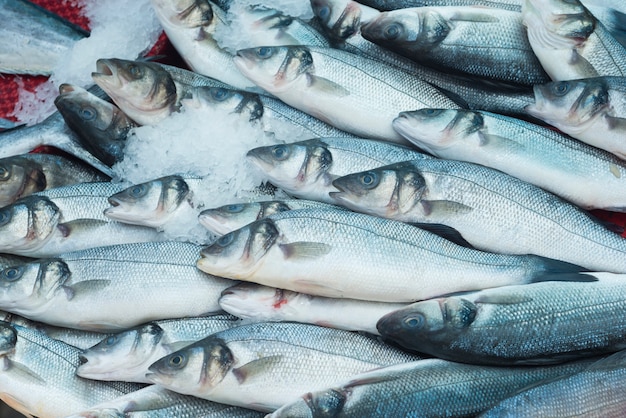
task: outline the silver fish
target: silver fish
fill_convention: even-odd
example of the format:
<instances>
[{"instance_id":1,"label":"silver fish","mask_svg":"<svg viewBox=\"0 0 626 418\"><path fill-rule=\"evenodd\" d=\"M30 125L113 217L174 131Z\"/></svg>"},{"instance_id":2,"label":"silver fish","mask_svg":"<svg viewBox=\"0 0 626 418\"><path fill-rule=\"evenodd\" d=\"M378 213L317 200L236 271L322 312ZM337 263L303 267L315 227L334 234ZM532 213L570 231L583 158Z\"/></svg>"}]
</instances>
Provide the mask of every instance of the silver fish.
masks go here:
<instances>
[{"instance_id":1,"label":"silver fish","mask_svg":"<svg viewBox=\"0 0 626 418\"><path fill-rule=\"evenodd\" d=\"M599 280L587 283L549 282L520 286L510 286L419 302L385 316L379 320L377 327L382 336L407 348L450 360L476 364L519 365L556 363L597 354L614 352L626 348L626 333L621 313L624 308L624 276L607 273L588 273Z\"/></svg>"},{"instance_id":2,"label":"silver fish","mask_svg":"<svg viewBox=\"0 0 626 418\"><path fill-rule=\"evenodd\" d=\"M259 168L264 172L271 182L289 194L295 197L329 203L334 203L327 193L337 190L331 184L335 178L355 172L409 159L430 158L430 157L413 149L382 141L345 138L319 138L298 142L256 148L249 151L246 156Z\"/></svg>"},{"instance_id":3,"label":"silver fish","mask_svg":"<svg viewBox=\"0 0 626 418\"><path fill-rule=\"evenodd\" d=\"M579 267L570 264L535 256L516 256L487 253L459 246L430 232L399 222L347 211L303 209L278 213L223 236L212 245L203 249L197 264L200 269L211 274L319 296L340 297L385 302L411 302L453 292L546 280L554 273L565 273L579 271Z\"/></svg>"},{"instance_id":4,"label":"silver fish","mask_svg":"<svg viewBox=\"0 0 626 418\"><path fill-rule=\"evenodd\" d=\"M290 323L259 323L236 327L212 335L167 356L154 363L146 377L155 383L183 394L189 394L214 401L268 412L276 409L284 403L296 398L308 388L323 388L338 380L345 379L354 374L377 367L415 360L419 358L372 338L356 333L310 325Z\"/></svg>"}]
</instances>

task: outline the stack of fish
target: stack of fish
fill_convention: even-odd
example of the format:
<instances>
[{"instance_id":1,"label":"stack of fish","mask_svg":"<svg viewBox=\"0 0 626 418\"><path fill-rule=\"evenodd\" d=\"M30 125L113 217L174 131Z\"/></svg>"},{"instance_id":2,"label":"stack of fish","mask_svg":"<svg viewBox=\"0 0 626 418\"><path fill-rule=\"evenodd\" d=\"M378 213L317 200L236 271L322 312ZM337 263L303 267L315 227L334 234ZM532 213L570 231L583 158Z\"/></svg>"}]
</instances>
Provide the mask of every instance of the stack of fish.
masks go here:
<instances>
[{"instance_id":1,"label":"stack of fish","mask_svg":"<svg viewBox=\"0 0 626 418\"><path fill-rule=\"evenodd\" d=\"M469 0L356 2L348 0L310 0L315 19L306 21L266 7L235 1L151 0L169 39L192 71L144 60L99 59L92 79L99 86L86 90L66 82L55 102L59 111L38 126L8 130L0 135L0 266L0 360L0 399L24 414L38 416L256 417L477 416L620 416L626 407L626 317L626 240L588 212L591 208L626 213L626 89L625 8L621 3L571 0ZM190 170L131 185L120 183L118 165L132 158L128 150L136 126L159 124L190 108L234 114L223 123L244 124L269 140L242 156L269 182L252 193L264 199L217 206L199 198L207 181ZM24 154L40 144L57 146L76 158ZM301 135L284 139L285 126Z\"/></svg>"}]
</instances>

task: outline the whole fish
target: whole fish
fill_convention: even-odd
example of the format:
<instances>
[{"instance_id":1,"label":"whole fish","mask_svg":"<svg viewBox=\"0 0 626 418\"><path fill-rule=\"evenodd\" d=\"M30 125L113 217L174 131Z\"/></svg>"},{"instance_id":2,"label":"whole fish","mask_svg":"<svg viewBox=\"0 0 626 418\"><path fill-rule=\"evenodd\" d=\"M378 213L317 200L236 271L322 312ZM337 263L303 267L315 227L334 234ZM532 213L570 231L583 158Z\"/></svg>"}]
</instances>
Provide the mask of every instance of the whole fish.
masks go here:
<instances>
[{"instance_id":1,"label":"whole fish","mask_svg":"<svg viewBox=\"0 0 626 418\"><path fill-rule=\"evenodd\" d=\"M551 81L529 44L520 12L478 7L449 7L421 7L385 12L361 27L361 32L364 38L390 49L415 61L443 71L467 74L484 78L531 86Z\"/></svg>"},{"instance_id":2,"label":"whole fish","mask_svg":"<svg viewBox=\"0 0 626 418\"><path fill-rule=\"evenodd\" d=\"M332 182L341 192L332 192L332 198L351 209L406 222L419 222L446 225L458 231L471 245L480 250L508 254L533 254L572 263L594 271L607 271L626 274L626 239L608 229L579 208L540 188L488 167L459 161L430 159L404 162L349 175Z\"/></svg>"},{"instance_id":3,"label":"whole fish","mask_svg":"<svg viewBox=\"0 0 626 418\"><path fill-rule=\"evenodd\" d=\"M80 364L79 349L48 337L44 334L32 329L0 322L0 329L13 328L17 333L15 350L2 358L4 366L0 378L0 399L8 405L24 415L45 418L66 416L86 409L92 405L113 399L141 388L138 384L118 382L98 382L80 378L75 375L75 368Z\"/></svg>"},{"instance_id":4,"label":"whole fish","mask_svg":"<svg viewBox=\"0 0 626 418\"><path fill-rule=\"evenodd\" d=\"M106 165L110 166L123 160L125 143L130 130L137 125L115 105L77 86L69 84L62 84L59 88L60 94L54 101L55 105L68 126L75 132L82 145L92 154L102 161Z\"/></svg>"},{"instance_id":5,"label":"whole fish","mask_svg":"<svg viewBox=\"0 0 626 418\"><path fill-rule=\"evenodd\" d=\"M462 247L432 233L400 222L347 211L303 209L278 213L223 236L212 245L204 248L197 263L198 268L208 273L314 295L386 302L409 302L454 292L546 280L558 273L569 273L581 270L577 266L536 256L516 256L487 253Z\"/></svg>"},{"instance_id":6,"label":"whole fish","mask_svg":"<svg viewBox=\"0 0 626 418\"><path fill-rule=\"evenodd\" d=\"M309 392L293 403L287 404L268 416L272 418L333 416L337 418L352 417L389 417L393 416L418 417L452 417L473 416L519 390L543 380L566 376L584 369L591 361L575 362L559 365L532 368L490 367L454 363L438 359L427 359L413 362L384 367L357 375L338 385L316 392Z\"/></svg>"},{"instance_id":7,"label":"whole fish","mask_svg":"<svg viewBox=\"0 0 626 418\"><path fill-rule=\"evenodd\" d=\"M522 16L532 48L543 67L553 81L559 81L604 76L626 76L626 50L588 10L577 0L525 0L522 9Z\"/></svg>"},{"instance_id":8,"label":"whole fish","mask_svg":"<svg viewBox=\"0 0 626 418\"><path fill-rule=\"evenodd\" d=\"M0 36L4 41L0 47L0 72L12 74L27 74L50 75L55 68L71 49L76 42L90 34L88 32L30 1L18 0L1 0L0 5L0 19L3 23L0 29Z\"/></svg>"},{"instance_id":9,"label":"whole fish","mask_svg":"<svg viewBox=\"0 0 626 418\"><path fill-rule=\"evenodd\" d=\"M336 381L346 379L354 374L382 366L420 359L372 338L356 333L310 325L291 323L258 323L236 327L212 335L160 359L151 366L146 377L157 384L180 393L187 394L218 402L269 412L292 400L307 390L326 387Z\"/></svg>"},{"instance_id":10,"label":"whole fish","mask_svg":"<svg viewBox=\"0 0 626 418\"><path fill-rule=\"evenodd\" d=\"M554 130L518 119L482 111L426 109L402 113L394 122L394 128L417 146L441 158L464 161L491 167L545 189L585 209L603 209L617 211L626 211L626 193L622 184L626 179L626 163L613 155L560 134Z\"/></svg>"},{"instance_id":11,"label":"whole fish","mask_svg":"<svg viewBox=\"0 0 626 418\"><path fill-rule=\"evenodd\" d=\"M618 351L626 347L626 336L622 312L624 308L624 275L616 275L609 273L590 273L599 281L586 283L547 282L523 286L510 286L419 302L382 317L376 326L382 336L407 348L450 360L475 364L520 365L557 363L587 356Z\"/></svg>"},{"instance_id":12,"label":"whole fish","mask_svg":"<svg viewBox=\"0 0 626 418\"><path fill-rule=\"evenodd\" d=\"M321 208L330 207L341 210L342 206L332 205L314 200L298 199L289 199L285 200L280 200L264 201L244 203L234 203L216 208L206 209L200 212L198 216L198 221L206 228L210 231L218 235L223 235L238 229L255 221L277 213L292 210L314 208Z\"/></svg>"},{"instance_id":13,"label":"whole fish","mask_svg":"<svg viewBox=\"0 0 626 418\"><path fill-rule=\"evenodd\" d=\"M221 291L232 285L231 281L202 273L195 268L194 263L201 247L180 241L106 246L64 254L54 259L44 259L0 270L0 279L4 284L0 298L0 308L46 324L87 330L108 331L129 328L152 320L190 316L199 316L220 310L218 299Z\"/></svg>"},{"instance_id":14,"label":"whole fish","mask_svg":"<svg viewBox=\"0 0 626 418\"><path fill-rule=\"evenodd\" d=\"M288 104L343 130L359 136L398 142L407 142L391 128L391 122L399 111L435 106L446 108L459 108L457 104L432 86L397 68L343 51L327 48L297 46L263 47L240 50L233 61L243 74L262 88Z\"/></svg>"},{"instance_id":15,"label":"whole fish","mask_svg":"<svg viewBox=\"0 0 626 418\"><path fill-rule=\"evenodd\" d=\"M327 298L249 283L240 283L223 291L219 301L220 306L226 311L245 320L283 322L287 321L313 324L352 331L363 331L373 334L379 334L376 328L377 321L387 313L403 308L406 304L363 301L359 300Z\"/></svg>"},{"instance_id":16,"label":"whole fish","mask_svg":"<svg viewBox=\"0 0 626 418\"><path fill-rule=\"evenodd\" d=\"M108 176L77 160L70 159L59 155L33 153L4 158L0 158L0 207L10 204L18 199L40 191L76 183L85 182L104 181L111 180Z\"/></svg>"},{"instance_id":17,"label":"whole fish","mask_svg":"<svg viewBox=\"0 0 626 418\"><path fill-rule=\"evenodd\" d=\"M539 382L534 386L521 391L517 394L504 400L479 416L481 417L501 417L505 416L528 417L546 416L557 417L604 416L620 416L626 407L624 397L626 389L624 376L626 372L626 351L621 351L602 359L598 360L585 369L570 376L557 379L548 379L544 382Z\"/></svg>"},{"instance_id":18,"label":"whole fish","mask_svg":"<svg viewBox=\"0 0 626 418\"><path fill-rule=\"evenodd\" d=\"M531 115L547 122L564 132L590 145L609 151L622 159L626 159L626 147L623 142L623 138L626 131L626 77L599 77L577 80L548 83L544 85L539 85L534 88L535 102L526 107L526 112Z\"/></svg>"},{"instance_id":19,"label":"whole fish","mask_svg":"<svg viewBox=\"0 0 626 418\"><path fill-rule=\"evenodd\" d=\"M335 178L355 172L409 159L430 158L414 149L382 141L346 138L319 138L309 140L256 148L251 150L247 154L248 159L261 169L273 184L295 197L329 203L334 203L327 193L337 190L331 184Z\"/></svg>"}]
</instances>

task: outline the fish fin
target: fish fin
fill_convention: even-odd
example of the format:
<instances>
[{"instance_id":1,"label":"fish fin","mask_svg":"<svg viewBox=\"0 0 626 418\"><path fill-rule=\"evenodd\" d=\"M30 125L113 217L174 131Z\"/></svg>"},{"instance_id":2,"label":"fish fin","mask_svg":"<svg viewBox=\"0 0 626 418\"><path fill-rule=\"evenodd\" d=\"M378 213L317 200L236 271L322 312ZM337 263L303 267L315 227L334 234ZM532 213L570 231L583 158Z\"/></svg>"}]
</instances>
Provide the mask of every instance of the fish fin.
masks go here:
<instances>
[{"instance_id":1,"label":"fish fin","mask_svg":"<svg viewBox=\"0 0 626 418\"><path fill-rule=\"evenodd\" d=\"M469 11L457 12L452 15L449 20L452 21L476 22L493 23L501 21L494 16L490 16L486 10L482 8L482 11Z\"/></svg>"},{"instance_id":2,"label":"fish fin","mask_svg":"<svg viewBox=\"0 0 626 418\"><path fill-rule=\"evenodd\" d=\"M342 86L332 81L322 77L319 77L309 73L307 73L307 85L321 92L333 95L333 96L344 97L350 95L350 92Z\"/></svg>"},{"instance_id":3,"label":"fish fin","mask_svg":"<svg viewBox=\"0 0 626 418\"><path fill-rule=\"evenodd\" d=\"M586 370L592 371L607 370L612 370L626 367L626 350L622 350L606 357L602 358L595 362L590 365Z\"/></svg>"},{"instance_id":4,"label":"fish fin","mask_svg":"<svg viewBox=\"0 0 626 418\"><path fill-rule=\"evenodd\" d=\"M520 151L526 148L521 144L508 138L496 135L489 134L482 131L478 131L477 133L480 140L479 146L483 147L488 146L496 150L511 150Z\"/></svg>"},{"instance_id":5,"label":"fish fin","mask_svg":"<svg viewBox=\"0 0 626 418\"><path fill-rule=\"evenodd\" d=\"M626 119L624 118L620 118L607 115L605 115L604 118L606 121L608 125L609 130L613 130L626 131Z\"/></svg>"},{"instance_id":6,"label":"fish fin","mask_svg":"<svg viewBox=\"0 0 626 418\"><path fill-rule=\"evenodd\" d=\"M605 21L603 21L604 26L608 29L612 36L622 45L626 48L626 14L615 9L609 8Z\"/></svg>"},{"instance_id":7,"label":"fish fin","mask_svg":"<svg viewBox=\"0 0 626 418\"><path fill-rule=\"evenodd\" d=\"M242 366L237 368L233 368L232 372L235 376L240 384L250 380L257 376L262 375L266 376L268 372L275 370L275 366L281 362L283 358L282 354L281 355L270 356L251 361Z\"/></svg>"},{"instance_id":8,"label":"fish fin","mask_svg":"<svg viewBox=\"0 0 626 418\"><path fill-rule=\"evenodd\" d=\"M367 385L386 382L387 381L391 381L397 379L396 373L390 373L386 367L380 367L366 371L364 376L362 375L350 380L347 384L343 385L345 389L346 388L354 386Z\"/></svg>"},{"instance_id":9,"label":"fish fin","mask_svg":"<svg viewBox=\"0 0 626 418\"><path fill-rule=\"evenodd\" d=\"M526 296L517 295L497 294L488 294L486 295L479 295L473 302L476 304L487 304L510 305L525 303L530 302L534 299Z\"/></svg>"},{"instance_id":10,"label":"fish fin","mask_svg":"<svg viewBox=\"0 0 626 418\"><path fill-rule=\"evenodd\" d=\"M318 258L327 254L332 250L332 246L324 243L300 241L287 244L279 244L279 248L283 251L285 258L307 258L309 259Z\"/></svg>"},{"instance_id":11,"label":"fish fin","mask_svg":"<svg viewBox=\"0 0 626 418\"><path fill-rule=\"evenodd\" d=\"M109 221L94 219L78 219L67 222L58 224L56 228L60 231L64 238L67 238L72 232L81 230L82 229L88 229L93 228L97 226L101 226L106 225Z\"/></svg>"},{"instance_id":12,"label":"fish fin","mask_svg":"<svg viewBox=\"0 0 626 418\"><path fill-rule=\"evenodd\" d=\"M69 285L64 285L63 287L67 294L68 293L68 299L72 299L78 294L80 295L92 293L98 293L109 286L111 282L110 280L87 280L79 282ZM72 297L69 297L70 293Z\"/></svg>"},{"instance_id":13,"label":"fish fin","mask_svg":"<svg viewBox=\"0 0 626 418\"><path fill-rule=\"evenodd\" d=\"M581 74L585 74L584 78L588 78L599 77L600 75L597 71L589 61L581 55L580 55L576 49L572 49L571 55L567 61L567 64L574 68L576 73Z\"/></svg>"},{"instance_id":14,"label":"fish fin","mask_svg":"<svg viewBox=\"0 0 626 418\"><path fill-rule=\"evenodd\" d=\"M335 297L339 298L343 297L343 292L335 288L324 285L317 282L306 280L293 280L293 284L299 288L298 292L314 295L323 295L327 297Z\"/></svg>"},{"instance_id":15,"label":"fish fin","mask_svg":"<svg viewBox=\"0 0 626 418\"><path fill-rule=\"evenodd\" d=\"M422 207L424 212L427 217L433 215L436 217L447 217L451 215L458 215L468 213L474 209L472 207L456 202L444 200L421 200Z\"/></svg>"},{"instance_id":16,"label":"fish fin","mask_svg":"<svg viewBox=\"0 0 626 418\"><path fill-rule=\"evenodd\" d=\"M23 364L5 357L4 358L4 363L3 370L18 375L20 379L26 380L30 383L39 385L46 386L47 382L43 378Z\"/></svg>"},{"instance_id":17,"label":"fish fin","mask_svg":"<svg viewBox=\"0 0 626 418\"><path fill-rule=\"evenodd\" d=\"M465 240L458 230L446 225L440 224L416 223L411 223L419 228L436 234L458 245L468 248L474 248L470 243Z\"/></svg>"},{"instance_id":18,"label":"fish fin","mask_svg":"<svg viewBox=\"0 0 626 418\"><path fill-rule=\"evenodd\" d=\"M595 282L599 280L598 278L590 274L580 273L550 273L542 275L533 278L530 282L531 283L543 282L548 281L557 281L580 282Z\"/></svg>"}]
</instances>

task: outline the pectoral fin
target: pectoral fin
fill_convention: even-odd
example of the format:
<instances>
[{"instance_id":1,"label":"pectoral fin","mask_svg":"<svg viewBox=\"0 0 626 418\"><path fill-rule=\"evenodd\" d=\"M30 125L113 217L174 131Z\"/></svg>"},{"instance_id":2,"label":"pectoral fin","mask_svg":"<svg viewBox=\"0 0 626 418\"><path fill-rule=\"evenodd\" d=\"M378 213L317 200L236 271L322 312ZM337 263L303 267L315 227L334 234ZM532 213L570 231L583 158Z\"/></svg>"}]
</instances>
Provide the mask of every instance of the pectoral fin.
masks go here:
<instances>
[{"instance_id":1,"label":"pectoral fin","mask_svg":"<svg viewBox=\"0 0 626 418\"><path fill-rule=\"evenodd\" d=\"M23 364L5 357L3 359L3 371L15 375L16 379L22 380L28 382L29 384L33 384L45 386L47 383L43 378Z\"/></svg>"},{"instance_id":2,"label":"pectoral fin","mask_svg":"<svg viewBox=\"0 0 626 418\"><path fill-rule=\"evenodd\" d=\"M307 73L307 85L312 88L319 92L339 97L344 97L350 95L350 93L347 89L340 85L332 81L325 78L313 75L314 74Z\"/></svg>"},{"instance_id":3,"label":"pectoral fin","mask_svg":"<svg viewBox=\"0 0 626 418\"><path fill-rule=\"evenodd\" d=\"M488 294L486 295L481 295L473 301L476 304L487 304L510 305L519 304L524 303L531 302L533 299L526 296L518 295L496 294Z\"/></svg>"},{"instance_id":4,"label":"pectoral fin","mask_svg":"<svg viewBox=\"0 0 626 418\"><path fill-rule=\"evenodd\" d=\"M603 117L606 121L608 125L609 130L618 130L623 132L626 131L626 119L624 118L620 118L607 115Z\"/></svg>"},{"instance_id":5,"label":"pectoral fin","mask_svg":"<svg viewBox=\"0 0 626 418\"><path fill-rule=\"evenodd\" d=\"M78 296L82 296L92 294L97 295L104 289L110 285L111 281L109 280L86 280L70 285L66 285L62 286L68 296L68 300L72 300L74 298Z\"/></svg>"},{"instance_id":6,"label":"pectoral fin","mask_svg":"<svg viewBox=\"0 0 626 418\"><path fill-rule=\"evenodd\" d=\"M466 22L487 23L493 23L501 21L497 18L488 14L488 9L482 9L482 11L469 11L457 12L452 15L449 19L451 21L462 21Z\"/></svg>"},{"instance_id":7,"label":"pectoral fin","mask_svg":"<svg viewBox=\"0 0 626 418\"><path fill-rule=\"evenodd\" d=\"M462 215L471 212L473 208L458 202L443 200L421 200L422 207L425 215L431 217L438 219L445 218L454 215Z\"/></svg>"},{"instance_id":8,"label":"pectoral fin","mask_svg":"<svg viewBox=\"0 0 626 418\"><path fill-rule=\"evenodd\" d=\"M240 384L260 376L266 379L275 371L276 367L282 360L283 356L281 355L275 355L261 358L250 362L238 368L234 368L232 372L235 376Z\"/></svg>"},{"instance_id":9,"label":"pectoral fin","mask_svg":"<svg viewBox=\"0 0 626 418\"><path fill-rule=\"evenodd\" d=\"M331 297L342 298L344 294L343 292L337 289L317 282L306 280L293 280L293 284L297 286L298 292L314 295L322 295L327 297Z\"/></svg>"},{"instance_id":10,"label":"pectoral fin","mask_svg":"<svg viewBox=\"0 0 626 418\"><path fill-rule=\"evenodd\" d=\"M282 251L286 259L296 259L300 258L307 259L312 259L321 257L331 252L332 246L327 244L315 242L307 242L303 241L301 242L295 242L287 244L279 244L279 247Z\"/></svg>"},{"instance_id":11,"label":"pectoral fin","mask_svg":"<svg viewBox=\"0 0 626 418\"><path fill-rule=\"evenodd\" d=\"M513 150L517 152L523 151L525 147L523 145L508 138L496 135L489 134L482 131L478 131L477 133L480 140L479 147L488 147L496 151L509 151Z\"/></svg>"}]
</instances>

